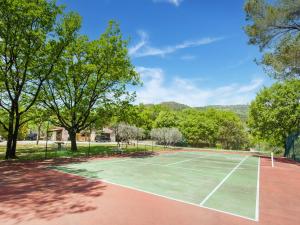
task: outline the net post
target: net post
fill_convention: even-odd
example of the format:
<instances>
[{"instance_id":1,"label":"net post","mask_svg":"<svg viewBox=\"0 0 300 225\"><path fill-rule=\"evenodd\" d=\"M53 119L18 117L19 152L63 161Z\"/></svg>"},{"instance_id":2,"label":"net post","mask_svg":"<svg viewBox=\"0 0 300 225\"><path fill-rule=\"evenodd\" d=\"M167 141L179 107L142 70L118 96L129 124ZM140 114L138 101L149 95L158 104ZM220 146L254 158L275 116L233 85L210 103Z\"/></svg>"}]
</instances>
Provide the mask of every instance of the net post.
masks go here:
<instances>
[{"instance_id":1,"label":"net post","mask_svg":"<svg viewBox=\"0 0 300 225\"><path fill-rule=\"evenodd\" d=\"M272 167L274 167L274 155L272 151L271 153L271 157Z\"/></svg>"}]
</instances>

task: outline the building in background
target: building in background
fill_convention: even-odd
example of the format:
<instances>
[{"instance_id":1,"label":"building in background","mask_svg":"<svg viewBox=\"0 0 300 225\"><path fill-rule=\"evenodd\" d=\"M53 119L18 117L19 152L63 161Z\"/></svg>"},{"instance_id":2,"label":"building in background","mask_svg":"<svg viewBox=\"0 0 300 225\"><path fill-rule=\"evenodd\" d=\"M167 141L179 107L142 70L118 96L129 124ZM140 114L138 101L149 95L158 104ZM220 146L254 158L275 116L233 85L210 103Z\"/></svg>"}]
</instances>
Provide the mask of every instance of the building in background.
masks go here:
<instances>
[{"instance_id":1,"label":"building in background","mask_svg":"<svg viewBox=\"0 0 300 225\"><path fill-rule=\"evenodd\" d=\"M89 142L87 141L96 142L94 141L101 142L110 142L110 141L114 142L115 140L115 136L113 130L109 128L103 128L102 131L98 132L97 132L94 130L93 129L91 133L88 131L83 131L79 133L76 134L76 140L80 142ZM50 140L53 141L67 141L69 140L69 136L68 132L65 128L61 127L54 127L56 128L50 130L51 134L51 136Z\"/></svg>"}]
</instances>

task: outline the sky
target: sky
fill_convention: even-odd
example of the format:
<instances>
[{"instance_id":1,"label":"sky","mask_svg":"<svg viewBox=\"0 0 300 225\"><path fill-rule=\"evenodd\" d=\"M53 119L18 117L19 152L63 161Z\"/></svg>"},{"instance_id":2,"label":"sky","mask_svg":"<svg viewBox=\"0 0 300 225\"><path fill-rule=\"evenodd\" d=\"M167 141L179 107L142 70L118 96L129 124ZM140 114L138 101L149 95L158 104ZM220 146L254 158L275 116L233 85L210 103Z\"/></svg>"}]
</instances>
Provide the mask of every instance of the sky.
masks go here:
<instances>
[{"instance_id":1,"label":"sky","mask_svg":"<svg viewBox=\"0 0 300 225\"><path fill-rule=\"evenodd\" d=\"M90 39L96 39L104 32L109 20L116 20L120 25L124 38L130 40L128 48L132 62L141 77L143 85L135 88L137 97L135 103L157 103L165 101L174 101L191 106L248 104L254 99L256 94L262 87L271 85L273 81L265 74L261 67L253 61L261 58L261 54L256 46L249 46L247 37L243 29L246 24L243 8L244 0L133 0L58 0L58 4L65 4L67 11L77 11L83 18L81 33L89 36Z\"/></svg>"}]
</instances>

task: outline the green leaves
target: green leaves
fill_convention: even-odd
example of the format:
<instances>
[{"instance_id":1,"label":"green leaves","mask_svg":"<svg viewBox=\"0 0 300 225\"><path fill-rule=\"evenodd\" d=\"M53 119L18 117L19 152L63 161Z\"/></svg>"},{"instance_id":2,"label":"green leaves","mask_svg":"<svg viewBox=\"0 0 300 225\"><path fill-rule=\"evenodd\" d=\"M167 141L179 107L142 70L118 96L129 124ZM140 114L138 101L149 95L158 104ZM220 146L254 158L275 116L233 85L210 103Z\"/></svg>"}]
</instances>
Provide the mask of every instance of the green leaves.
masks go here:
<instances>
[{"instance_id":1,"label":"green leaves","mask_svg":"<svg viewBox=\"0 0 300 225\"><path fill-rule=\"evenodd\" d=\"M55 75L47 81L47 85L44 88L44 102L47 107L53 111L57 117L57 123L69 130L79 132L100 120L107 117L114 105L122 105L122 101L126 103L131 100L134 95L127 91L127 85L132 85L137 84L139 80L139 76L135 71L127 54L127 42L122 39L121 32L117 23L111 21L108 26L107 30L103 33L99 39L91 41L85 36L78 36L65 50L55 69Z\"/></svg>"},{"instance_id":2,"label":"green leaves","mask_svg":"<svg viewBox=\"0 0 300 225\"><path fill-rule=\"evenodd\" d=\"M187 109L182 111L179 122L181 131L189 144L197 146L214 146L219 142L223 148L230 149L239 149L247 147L247 137L245 129L240 118L234 113L229 111L225 111L212 109L208 109L204 111L200 111L191 109Z\"/></svg>"},{"instance_id":3,"label":"green leaves","mask_svg":"<svg viewBox=\"0 0 300 225\"><path fill-rule=\"evenodd\" d=\"M39 99L41 90L44 83L51 75L64 50L75 37L80 26L80 16L71 13L62 17L62 21L58 22L57 17L62 14L62 8L56 5L55 1L39 0L0 0L0 55L1 59L0 64L0 106L7 113L6 117L9 117L8 122L0 119L2 126L7 128L8 135L7 150L6 158L15 157L15 151L18 134L21 127L27 120L26 116Z\"/></svg>"},{"instance_id":4,"label":"green leaves","mask_svg":"<svg viewBox=\"0 0 300 225\"><path fill-rule=\"evenodd\" d=\"M292 80L282 83L277 83L273 85L269 88L265 88L258 94L256 98L251 104L248 124L252 135L275 146L279 146L283 147L285 142L286 137L291 133L299 130L300 116L300 80Z\"/></svg>"},{"instance_id":5,"label":"green leaves","mask_svg":"<svg viewBox=\"0 0 300 225\"><path fill-rule=\"evenodd\" d=\"M247 16L246 18L250 23L244 28L249 37L249 44L258 45L261 51L266 51L261 62L264 66L269 75L277 79L282 79L299 78L300 74L300 15L300 1L290 0L278 0L271 3L265 0L247 0L244 8Z\"/></svg>"},{"instance_id":6,"label":"green leaves","mask_svg":"<svg viewBox=\"0 0 300 225\"><path fill-rule=\"evenodd\" d=\"M168 110L164 111L161 111L158 115L154 122L154 127L157 128L164 128L162 127L168 128L177 127L178 125L178 117L175 112Z\"/></svg>"}]
</instances>

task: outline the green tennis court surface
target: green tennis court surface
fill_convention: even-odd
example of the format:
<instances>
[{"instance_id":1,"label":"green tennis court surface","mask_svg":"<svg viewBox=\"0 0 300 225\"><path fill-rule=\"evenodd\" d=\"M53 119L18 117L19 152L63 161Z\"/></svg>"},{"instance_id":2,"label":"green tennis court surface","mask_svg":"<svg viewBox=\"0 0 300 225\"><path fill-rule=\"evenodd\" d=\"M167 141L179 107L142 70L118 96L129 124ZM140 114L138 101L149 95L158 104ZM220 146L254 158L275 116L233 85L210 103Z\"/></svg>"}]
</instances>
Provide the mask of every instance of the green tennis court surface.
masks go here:
<instances>
[{"instance_id":1,"label":"green tennis court surface","mask_svg":"<svg viewBox=\"0 0 300 225\"><path fill-rule=\"evenodd\" d=\"M258 220L259 160L257 157L241 155L205 152L176 152L157 155L157 156L141 158L123 158L107 160L96 160L80 163L76 163L55 167L55 169L68 173L79 175L88 178L100 179L104 181L173 199L203 207L231 214L253 220Z\"/></svg>"}]
</instances>

